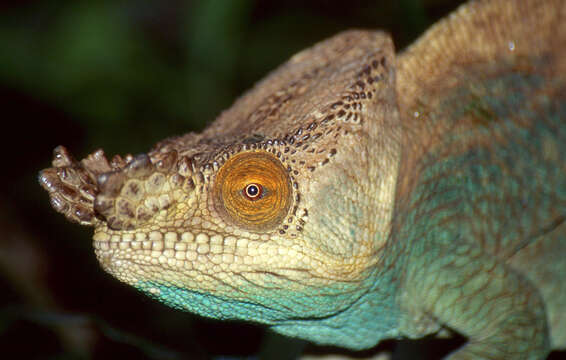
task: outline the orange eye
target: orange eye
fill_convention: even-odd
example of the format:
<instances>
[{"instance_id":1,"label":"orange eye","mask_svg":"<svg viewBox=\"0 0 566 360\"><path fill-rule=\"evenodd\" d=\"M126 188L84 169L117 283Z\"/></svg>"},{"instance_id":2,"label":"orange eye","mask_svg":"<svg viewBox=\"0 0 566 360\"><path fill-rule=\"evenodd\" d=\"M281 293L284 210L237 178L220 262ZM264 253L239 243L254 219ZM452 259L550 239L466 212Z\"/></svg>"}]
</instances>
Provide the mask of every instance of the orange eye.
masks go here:
<instances>
[{"instance_id":1,"label":"orange eye","mask_svg":"<svg viewBox=\"0 0 566 360\"><path fill-rule=\"evenodd\" d=\"M243 191L244 196L246 196L249 200L254 201L260 199L263 195L263 189L261 185L259 184L251 183L246 186Z\"/></svg>"},{"instance_id":2,"label":"orange eye","mask_svg":"<svg viewBox=\"0 0 566 360\"><path fill-rule=\"evenodd\" d=\"M215 178L213 186L213 199L215 208L225 221L236 224L251 231L263 231L275 228L283 221L289 210L292 200L292 193L290 180L286 170L278 159L267 152L245 152L233 156L223 164Z\"/></svg>"}]
</instances>

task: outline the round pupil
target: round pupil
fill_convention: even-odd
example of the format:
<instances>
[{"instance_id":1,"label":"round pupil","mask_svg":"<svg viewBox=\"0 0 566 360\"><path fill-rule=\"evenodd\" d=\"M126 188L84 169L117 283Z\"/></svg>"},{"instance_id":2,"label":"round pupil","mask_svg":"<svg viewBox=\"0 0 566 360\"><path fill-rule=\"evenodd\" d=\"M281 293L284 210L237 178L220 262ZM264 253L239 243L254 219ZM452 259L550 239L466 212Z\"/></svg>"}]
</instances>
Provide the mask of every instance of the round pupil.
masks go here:
<instances>
[{"instance_id":1,"label":"round pupil","mask_svg":"<svg viewBox=\"0 0 566 360\"><path fill-rule=\"evenodd\" d=\"M257 184L251 184L246 187L246 194L250 197L255 197L259 195L260 190Z\"/></svg>"}]
</instances>

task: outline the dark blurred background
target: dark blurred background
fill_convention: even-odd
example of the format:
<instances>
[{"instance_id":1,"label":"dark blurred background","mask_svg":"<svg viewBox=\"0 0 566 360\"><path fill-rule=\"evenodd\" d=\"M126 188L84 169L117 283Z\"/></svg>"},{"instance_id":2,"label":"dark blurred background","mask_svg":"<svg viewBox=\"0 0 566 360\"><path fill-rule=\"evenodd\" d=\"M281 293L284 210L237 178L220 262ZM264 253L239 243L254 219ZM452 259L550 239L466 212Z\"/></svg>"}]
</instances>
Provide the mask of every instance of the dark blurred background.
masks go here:
<instances>
[{"instance_id":1,"label":"dark blurred background","mask_svg":"<svg viewBox=\"0 0 566 360\"><path fill-rule=\"evenodd\" d=\"M117 0L95 1L54 0L46 1L21 0L0 4L0 115L2 119L0 209L0 352L2 358L105 359L130 359L291 358L303 347L302 343L271 335L258 326L236 323L222 323L171 310L113 279L100 269L91 247L91 230L67 222L50 208L47 194L38 185L36 178L38 170L50 166L53 147L62 144L80 158L100 147L109 155L144 152L164 137L200 130L256 81L296 52L342 30L353 28L385 29L391 33L399 50L411 42L432 23L458 6L460 0L338 1L279 1L243 0L181 1ZM318 353L334 350L308 346L307 351ZM381 348L389 349L395 344L387 341Z\"/></svg>"}]
</instances>

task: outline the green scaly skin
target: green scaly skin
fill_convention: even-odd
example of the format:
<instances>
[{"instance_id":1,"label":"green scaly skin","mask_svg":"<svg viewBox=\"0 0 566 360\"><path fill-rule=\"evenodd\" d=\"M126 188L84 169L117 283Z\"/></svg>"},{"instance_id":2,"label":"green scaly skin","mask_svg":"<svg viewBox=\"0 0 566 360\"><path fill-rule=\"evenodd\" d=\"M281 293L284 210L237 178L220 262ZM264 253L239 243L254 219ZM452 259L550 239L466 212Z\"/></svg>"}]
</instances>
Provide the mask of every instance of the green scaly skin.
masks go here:
<instances>
[{"instance_id":1,"label":"green scaly skin","mask_svg":"<svg viewBox=\"0 0 566 360\"><path fill-rule=\"evenodd\" d=\"M41 171L40 182L50 194L52 206L72 221L95 227L94 248L102 267L112 275L172 307L219 319L241 319L263 323L282 334L353 349L366 349L387 338L420 337L447 329L464 335L469 341L448 359L543 359L551 349L566 349L566 290L562 281L566 273L566 14L566 3L559 0L505 0L472 2L432 28L397 58L389 35L379 32L347 31L298 54L263 80L202 132L163 140L147 154L106 159L102 149L77 162L62 146L56 149L52 168ZM244 198L245 186L229 193L222 190L236 159L268 160L279 173L248 182L261 185L259 199ZM265 215L260 204L271 199L281 199L268 206ZM240 176L263 168L256 162ZM239 205L229 205L232 196Z\"/></svg>"}]
</instances>

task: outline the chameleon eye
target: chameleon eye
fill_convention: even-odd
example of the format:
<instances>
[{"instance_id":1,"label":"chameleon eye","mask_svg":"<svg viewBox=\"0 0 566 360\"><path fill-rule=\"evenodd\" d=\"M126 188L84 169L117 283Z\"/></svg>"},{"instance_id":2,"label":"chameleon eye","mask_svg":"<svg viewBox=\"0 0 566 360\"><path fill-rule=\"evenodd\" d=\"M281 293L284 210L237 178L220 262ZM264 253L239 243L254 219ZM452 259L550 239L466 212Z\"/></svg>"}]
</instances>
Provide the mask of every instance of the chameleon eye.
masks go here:
<instances>
[{"instance_id":1,"label":"chameleon eye","mask_svg":"<svg viewBox=\"0 0 566 360\"><path fill-rule=\"evenodd\" d=\"M243 191L244 196L249 200L253 201L261 199L263 194L263 189L261 185L255 183L251 183L246 186Z\"/></svg>"},{"instance_id":2,"label":"chameleon eye","mask_svg":"<svg viewBox=\"0 0 566 360\"><path fill-rule=\"evenodd\" d=\"M288 213L292 200L292 195L290 179L286 170L278 159L265 152L245 152L233 156L226 161L219 170L215 178L212 191L214 206L220 215L226 222L231 223L252 231L264 231L272 229L278 226Z\"/></svg>"}]
</instances>

